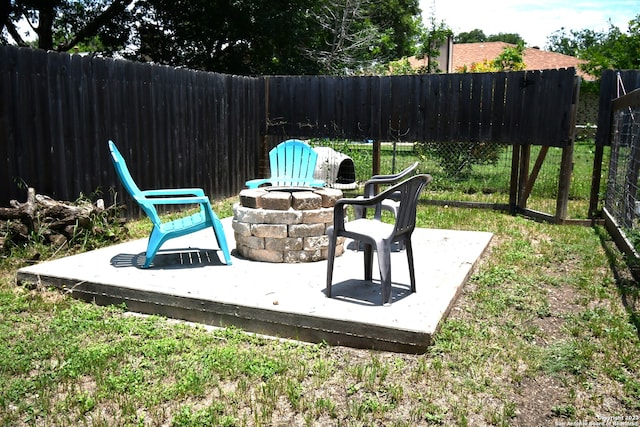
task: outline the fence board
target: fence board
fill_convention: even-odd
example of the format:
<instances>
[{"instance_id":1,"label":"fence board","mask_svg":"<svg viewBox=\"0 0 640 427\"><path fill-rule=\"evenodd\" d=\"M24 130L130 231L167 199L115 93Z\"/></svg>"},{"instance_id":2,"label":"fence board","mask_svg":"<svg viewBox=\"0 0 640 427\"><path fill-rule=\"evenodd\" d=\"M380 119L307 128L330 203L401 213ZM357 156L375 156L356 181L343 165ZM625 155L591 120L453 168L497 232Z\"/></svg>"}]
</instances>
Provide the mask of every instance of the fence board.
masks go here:
<instances>
[{"instance_id":1,"label":"fence board","mask_svg":"<svg viewBox=\"0 0 640 427\"><path fill-rule=\"evenodd\" d=\"M544 89L545 81L541 72L525 72L522 83L523 93L522 101L520 105L521 124L519 134L521 143L526 144L533 143L528 135L532 135L536 129L535 128L540 122L541 108L537 108L536 101L540 99L540 95Z\"/></svg>"},{"instance_id":2,"label":"fence board","mask_svg":"<svg viewBox=\"0 0 640 427\"><path fill-rule=\"evenodd\" d=\"M427 79L427 84L423 86L425 93L423 97L425 116L425 122L424 133L427 141L434 140L428 136L436 135L436 130L438 125L437 120L438 115L437 113L440 106L438 101L439 86L441 79L435 77Z\"/></svg>"},{"instance_id":3,"label":"fence board","mask_svg":"<svg viewBox=\"0 0 640 427\"><path fill-rule=\"evenodd\" d=\"M376 135L380 134L380 130L382 125L381 120L381 116L383 108L382 97L382 89L383 81L385 85L389 81L379 76L371 77L370 84L371 93L370 98L371 105L372 107L369 112L369 121L370 125L368 134L361 139L370 139L372 135Z\"/></svg>"},{"instance_id":4,"label":"fence board","mask_svg":"<svg viewBox=\"0 0 640 427\"><path fill-rule=\"evenodd\" d=\"M387 131L384 135L380 135L375 139L392 140L396 140L401 139L401 135L405 134L410 130L406 128L410 125L405 121L402 113L410 110L410 108L405 101L409 99L409 91L407 86L408 80L403 76L395 76L390 78L390 95L386 102L390 104L390 110L386 121L388 125Z\"/></svg>"},{"instance_id":5,"label":"fence board","mask_svg":"<svg viewBox=\"0 0 640 427\"><path fill-rule=\"evenodd\" d=\"M497 141L501 141L505 140L508 134L505 129L507 128L505 116L507 89L507 73L501 72L496 74L496 78L493 79L492 88L492 100L490 108L490 123L484 125L487 130L488 140Z\"/></svg>"},{"instance_id":6,"label":"fence board","mask_svg":"<svg viewBox=\"0 0 640 427\"><path fill-rule=\"evenodd\" d=\"M377 111L375 110L371 113L375 118L377 126L371 128L371 133L366 135L361 135L362 139L374 140L378 140L382 139L382 135L388 135L390 126L389 119L391 113L390 111L392 107L388 101L390 99L392 92L392 77L388 76L379 77L379 94L374 94L374 98L376 102L373 107L378 107Z\"/></svg>"},{"instance_id":7,"label":"fence board","mask_svg":"<svg viewBox=\"0 0 640 427\"><path fill-rule=\"evenodd\" d=\"M458 104L455 112L457 113L457 121L455 125L452 129L451 139L458 141L470 141L470 109L469 107L472 102L471 87L472 89L473 76L470 74L460 74L456 80L456 84ZM451 96L456 96L455 92Z\"/></svg>"},{"instance_id":8,"label":"fence board","mask_svg":"<svg viewBox=\"0 0 640 427\"><path fill-rule=\"evenodd\" d=\"M373 104L371 88L371 84L372 80L370 76L364 76L359 79L345 79L346 84L344 98L351 100L351 109L345 112L347 114L346 119L347 128L352 130L346 134L351 135L355 138L360 140L372 133L371 129L372 125L371 120L371 109Z\"/></svg>"},{"instance_id":9,"label":"fence board","mask_svg":"<svg viewBox=\"0 0 640 427\"><path fill-rule=\"evenodd\" d=\"M10 107L13 103L13 89L15 85L13 82L15 55L11 55L16 51L0 50L0 81L0 141L8 141L13 139L14 126L11 122ZM0 185L8 187L12 181L10 170L13 156L9 152L13 150L9 143L0 143L0 159L3 159L8 164L4 167L0 167Z\"/></svg>"},{"instance_id":10,"label":"fence board","mask_svg":"<svg viewBox=\"0 0 640 427\"><path fill-rule=\"evenodd\" d=\"M521 104L522 100L520 96L522 92L520 87L523 76L518 73L506 73L506 97L504 114L505 112L505 125L503 137L508 137L514 134L515 141L512 141L516 144L523 143L517 136L520 129L520 120Z\"/></svg>"},{"instance_id":11,"label":"fence board","mask_svg":"<svg viewBox=\"0 0 640 427\"><path fill-rule=\"evenodd\" d=\"M22 68L19 72L31 74L31 79L24 81L21 87L20 99L31 100L35 102L39 116L44 117L44 125L41 129L30 122L33 115L29 113L28 105L23 105L19 109L20 119L20 126L24 129L31 129L29 138L24 145L18 148L19 156L17 160L22 167L19 171L21 179L25 180L27 184L31 185L32 180L25 177L33 177L34 182L45 182L44 189L55 197L57 193L52 177L49 173L57 163L55 158L60 151L55 134L55 123L51 116L51 108L48 93L52 90L50 81L44 77L44 73L33 71L38 70L49 70L48 55L44 52L39 52L32 57L33 62L27 61L21 63ZM33 144L32 138L36 137L42 140L45 144ZM30 154L35 156L33 161L27 161ZM60 185L62 189L63 180L56 180ZM46 150L47 146L52 154L47 155ZM66 173L64 167L60 175Z\"/></svg>"},{"instance_id":12,"label":"fence board","mask_svg":"<svg viewBox=\"0 0 640 427\"><path fill-rule=\"evenodd\" d=\"M480 116L478 120L478 140L484 141L491 140L491 127L495 125L492 118L493 110L492 106L494 102L494 98L493 95L495 90L494 81L489 74L480 74L481 90Z\"/></svg>"},{"instance_id":13,"label":"fence board","mask_svg":"<svg viewBox=\"0 0 640 427\"><path fill-rule=\"evenodd\" d=\"M462 75L455 74L447 76L443 75L438 78L437 99L438 108L436 121L437 123L435 135L428 138L433 141L452 141L456 139L459 131L460 112L461 86Z\"/></svg>"},{"instance_id":14,"label":"fence board","mask_svg":"<svg viewBox=\"0 0 640 427\"><path fill-rule=\"evenodd\" d=\"M360 94L355 92L357 88L357 79L345 78L341 78L341 88L343 103L342 105L343 109L342 116L337 128L338 132L342 131L343 135L346 137L351 137L358 139L362 137L363 132L359 131L358 115L360 114L359 105Z\"/></svg>"},{"instance_id":15,"label":"fence board","mask_svg":"<svg viewBox=\"0 0 640 427\"><path fill-rule=\"evenodd\" d=\"M410 134L423 134L424 130L424 106L421 95L423 88L424 80L423 75L416 79L411 79L412 85L409 95L411 99L412 107L410 111L411 115L409 121L411 125L411 130Z\"/></svg>"}]
</instances>

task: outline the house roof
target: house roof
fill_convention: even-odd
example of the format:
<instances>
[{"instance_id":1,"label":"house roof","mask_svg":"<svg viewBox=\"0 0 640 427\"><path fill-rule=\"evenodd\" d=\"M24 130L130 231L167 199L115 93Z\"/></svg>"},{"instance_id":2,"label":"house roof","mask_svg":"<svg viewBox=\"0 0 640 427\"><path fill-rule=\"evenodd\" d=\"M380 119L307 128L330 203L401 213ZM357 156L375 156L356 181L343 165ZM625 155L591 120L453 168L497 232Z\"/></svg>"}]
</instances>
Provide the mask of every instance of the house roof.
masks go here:
<instances>
[{"instance_id":1,"label":"house roof","mask_svg":"<svg viewBox=\"0 0 640 427\"><path fill-rule=\"evenodd\" d=\"M452 72L456 72L464 66L468 67L474 63L479 63L485 60L492 60L502 53L504 47L515 47L515 45L503 42L482 42L478 43L471 43L453 44L452 62L453 66ZM586 62L586 61L570 56L554 52L545 51L537 48L525 48L523 59L527 70L537 70L554 69L575 67L577 74L587 80L592 80L595 78L587 74L580 70L579 65ZM412 57L410 61L413 67L417 67L425 65L423 60L418 60Z\"/></svg>"}]
</instances>

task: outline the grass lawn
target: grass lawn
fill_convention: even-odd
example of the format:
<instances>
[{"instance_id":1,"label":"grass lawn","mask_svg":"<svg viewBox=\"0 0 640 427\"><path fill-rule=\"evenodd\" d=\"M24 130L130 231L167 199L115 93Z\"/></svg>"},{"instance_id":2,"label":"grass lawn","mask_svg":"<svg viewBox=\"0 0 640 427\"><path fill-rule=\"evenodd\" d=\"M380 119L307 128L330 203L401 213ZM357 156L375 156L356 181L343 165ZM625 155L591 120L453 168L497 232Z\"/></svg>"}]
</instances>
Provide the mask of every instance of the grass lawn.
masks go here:
<instances>
[{"instance_id":1,"label":"grass lawn","mask_svg":"<svg viewBox=\"0 0 640 427\"><path fill-rule=\"evenodd\" d=\"M281 341L253 336L236 329L213 330L157 317L132 316L122 307L101 307L74 300L59 291L15 287L16 269L34 260L66 254L33 244L0 259L0 426L159 426L214 426L293 425L352 426L481 425L509 426L568 425L579 421L617 425L640 425L640 287L628 274L623 260L602 228L551 225L495 211L420 205L417 226L494 232L494 239L428 352L419 356ZM147 221L129 223L130 237L141 237L149 230ZM230 216L231 199L214 204L219 216Z\"/></svg>"}]
</instances>

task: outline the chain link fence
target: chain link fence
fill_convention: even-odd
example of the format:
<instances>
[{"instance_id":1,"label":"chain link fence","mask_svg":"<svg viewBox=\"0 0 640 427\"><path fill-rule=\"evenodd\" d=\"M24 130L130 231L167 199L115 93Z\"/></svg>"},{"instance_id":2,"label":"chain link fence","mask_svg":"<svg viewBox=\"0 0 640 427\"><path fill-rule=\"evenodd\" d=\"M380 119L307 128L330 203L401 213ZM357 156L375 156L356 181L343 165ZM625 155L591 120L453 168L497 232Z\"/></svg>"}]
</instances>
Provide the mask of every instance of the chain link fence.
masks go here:
<instances>
[{"instance_id":1,"label":"chain link fence","mask_svg":"<svg viewBox=\"0 0 640 427\"><path fill-rule=\"evenodd\" d=\"M489 143L438 143L380 142L380 174L394 174L419 161L418 173L430 173L434 179L429 187L429 196L437 200L459 200L501 203L508 203L511 162L511 147L503 144ZM315 146L328 147L351 158L354 162L356 181L361 184L371 177L372 173L374 143L370 141L355 141L316 140L311 143ZM352 191L360 191L359 186Z\"/></svg>"},{"instance_id":2,"label":"chain link fence","mask_svg":"<svg viewBox=\"0 0 640 427\"><path fill-rule=\"evenodd\" d=\"M509 199L512 149L510 145L488 142L421 142L415 144L415 150L422 167L435 178L430 185L430 197L435 200L485 203L496 204L507 204Z\"/></svg>"},{"instance_id":3,"label":"chain link fence","mask_svg":"<svg viewBox=\"0 0 640 427\"><path fill-rule=\"evenodd\" d=\"M423 197L440 203L451 202L474 203L505 206L510 203L513 145L488 142L406 142L389 141L380 143L380 174L397 173L419 160L418 173L430 173L434 177ZM593 139L576 142L574 153L574 167L569 197L568 218L587 219L593 161ZM549 146L527 202L527 208L551 214L556 209L562 153L562 149ZM314 146L329 147L353 160L357 185L343 191L347 194L358 194L361 186L372 174L374 144L368 140L360 141L318 139L311 141ZM536 162L542 148L534 145L531 149L531 163Z\"/></svg>"},{"instance_id":4,"label":"chain link fence","mask_svg":"<svg viewBox=\"0 0 640 427\"><path fill-rule=\"evenodd\" d=\"M638 191L638 180L640 173L640 105L626 106L614 111L609 168L609 174L606 191L605 206L607 212L623 233L636 251L640 251L640 203Z\"/></svg>"}]
</instances>

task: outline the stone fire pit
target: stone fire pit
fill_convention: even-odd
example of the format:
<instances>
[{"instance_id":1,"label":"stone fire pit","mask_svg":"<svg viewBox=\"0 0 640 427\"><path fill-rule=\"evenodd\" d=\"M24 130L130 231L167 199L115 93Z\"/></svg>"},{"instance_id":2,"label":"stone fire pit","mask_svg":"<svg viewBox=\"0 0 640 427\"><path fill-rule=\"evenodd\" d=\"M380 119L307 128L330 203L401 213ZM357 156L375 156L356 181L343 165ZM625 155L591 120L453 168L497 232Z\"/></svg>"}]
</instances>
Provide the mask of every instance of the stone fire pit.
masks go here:
<instances>
[{"instance_id":1,"label":"stone fire pit","mask_svg":"<svg viewBox=\"0 0 640 427\"><path fill-rule=\"evenodd\" d=\"M327 259L328 241L326 230L333 222L333 208L336 201L342 197L342 191L338 189L297 187L288 188L276 187L265 187L257 189L246 189L241 191L239 197L240 201L234 205L233 227L237 250L240 255L246 258L259 261L278 263L293 263L317 261ZM344 239L340 237L336 249L336 256L342 255Z\"/></svg>"}]
</instances>

